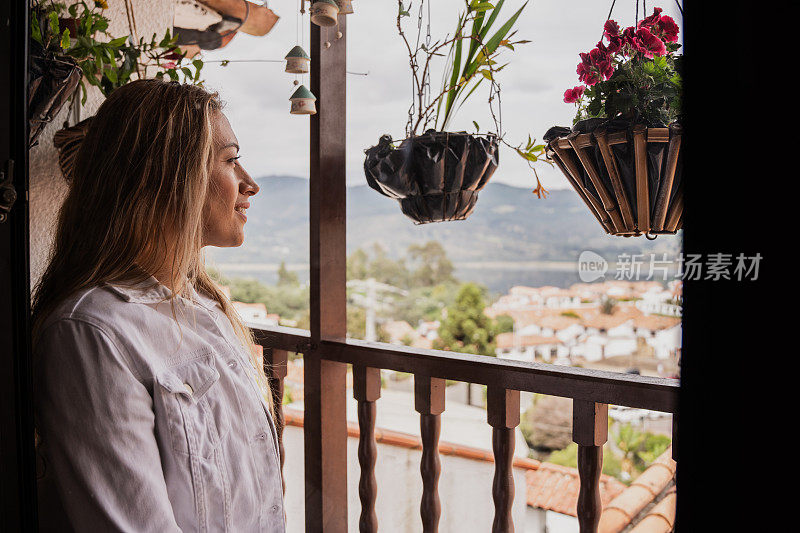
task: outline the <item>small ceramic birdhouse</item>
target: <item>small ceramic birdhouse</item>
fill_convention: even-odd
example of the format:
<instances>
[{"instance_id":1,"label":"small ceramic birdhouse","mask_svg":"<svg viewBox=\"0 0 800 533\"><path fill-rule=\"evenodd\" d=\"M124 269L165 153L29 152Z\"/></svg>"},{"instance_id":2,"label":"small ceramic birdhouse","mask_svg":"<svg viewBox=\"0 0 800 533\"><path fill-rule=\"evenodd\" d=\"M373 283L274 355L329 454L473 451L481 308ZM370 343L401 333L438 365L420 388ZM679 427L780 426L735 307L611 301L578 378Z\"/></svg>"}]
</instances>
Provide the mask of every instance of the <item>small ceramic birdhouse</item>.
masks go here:
<instances>
[{"instance_id":1,"label":"small ceramic birdhouse","mask_svg":"<svg viewBox=\"0 0 800 533\"><path fill-rule=\"evenodd\" d=\"M298 45L292 48L285 57L286 61L287 61L285 71L288 73L296 73L294 74L308 73L310 69L310 58L301 46Z\"/></svg>"},{"instance_id":2,"label":"small ceramic birdhouse","mask_svg":"<svg viewBox=\"0 0 800 533\"><path fill-rule=\"evenodd\" d=\"M312 4L311 11L311 22L320 26L332 26L337 24L337 17L339 10L337 3L333 0L317 0Z\"/></svg>"},{"instance_id":3,"label":"small ceramic birdhouse","mask_svg":"<svg viewBox=\"0 0 800 533\"><path fill-rule=\"evenodd\" d=\"M339 10L339 14L347 15L354 13L352 5L352 0L335 0L338 6Z\"/></svg>"},{"instance_id":4,"label":"small ceramic birdhouse","mask_svg":"<svg viewBox=\"0 0 800 533\"><path fill-rule=\"evenodd\" d=\"M311 115L316 114L315 102L316 98L304 85L300 85L290 98L291 103L290 114L306 114Z\"/></svg>"}]
</instances>

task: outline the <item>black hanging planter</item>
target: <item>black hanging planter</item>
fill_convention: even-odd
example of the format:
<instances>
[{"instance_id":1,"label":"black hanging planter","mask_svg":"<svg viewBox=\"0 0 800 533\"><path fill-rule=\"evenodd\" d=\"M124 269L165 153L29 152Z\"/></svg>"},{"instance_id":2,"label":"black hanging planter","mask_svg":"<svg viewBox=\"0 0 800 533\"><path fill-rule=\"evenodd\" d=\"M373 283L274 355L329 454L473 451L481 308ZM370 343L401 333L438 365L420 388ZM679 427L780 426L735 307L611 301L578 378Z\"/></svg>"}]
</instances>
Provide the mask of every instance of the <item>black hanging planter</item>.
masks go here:
<instances>
[{"instance_id":1,"label":"black hanging planter","mask_svg":"<svg viewBox=\"0 0 800 533\"><path fill-rule=\"evenodd\" d=\"M394 149L390 135L381 136L378 144L366 150L365 173L369 186L384 195L398 200L403 213L418 224L466 219L473 211L480 191L492 176L499 163L499 144L496 135L471 135L464 132L451 133L428 130L423 135L410 137L404 140Z\"/></svg>"},{"instance_id":2,"label":"black hanging planter","mask_svg":"<svg viewBox=\"0 0 800 533\"><path fill-rule=\"evenodd\" d=\"M45 49L38 43L32 40L30 45L31 49L28 79L28 95L29 147L33 147L45 126L52 121L69 98L76 90L83 74L76 61L69 56L57 55Z\"/></svg>"}]
</instances>

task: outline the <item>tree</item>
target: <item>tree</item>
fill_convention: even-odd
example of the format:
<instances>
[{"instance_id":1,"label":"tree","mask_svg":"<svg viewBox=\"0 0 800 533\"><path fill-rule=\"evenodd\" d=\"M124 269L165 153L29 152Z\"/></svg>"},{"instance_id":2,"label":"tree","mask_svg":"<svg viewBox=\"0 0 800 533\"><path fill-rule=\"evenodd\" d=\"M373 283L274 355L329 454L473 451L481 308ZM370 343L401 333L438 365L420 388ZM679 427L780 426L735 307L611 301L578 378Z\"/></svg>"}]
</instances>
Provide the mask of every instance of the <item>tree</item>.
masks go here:
<instances>
[{"instance_id":1,"label":"tree","mask_svg":"<svg viewBox=\"0 0 800 533\"><path fill-rule=\"evenodd\" d=\"M512 317L508 315L500 315L496 317L497 329L498 334L502 333L513 332L514 326L514 321Z\"/></svg>"},{"instance_id":2,"label":"tree","mask_svg":"<svg viewBox=\"0 0 800 533\"><path fill-rule=\"evenodd\" d=\"M372 248L373 254L367 270L367 277L371 277L380 282L402 288L408 288L410 275L406 267L404 259L394 260L389 257L386 251L379 243L375 243Z\"/></svg>"},{"instance_id":3,"label":"tree","mask_svg":"<svg viewBox=\"0 0 800 533\"><path fill-rule=\"evenodd\" d=\"M484 289L471 281L460 286L454 305L446 307L446 315L439 329L439 337L434 342L434 348L459 352L495 356L495 341L497 326L495 322L484 314L485 304Z\"/></svg>"},{"instance_id":4,"label":"tree","mask_svg":"<svg viewBox=\"0 0 800 533\"><path fill-rule=\"evenodd\" d=\"M365 279L368 277L369 263L369 257L366 251L360 248L349 255L346 262L346 276L347 280L358 279Z\"/></svg>"},{"instance_id":5,"label":"tree","mask_svg":"<svg viewBox=\"0 0 800 533\"><path fill-rule=\"evenodd\" d=\"M416 268L411 275L411 284L415 287L423 287L434 286L439 284L455 282L456 281L453 275L454 269L452 262L448 259L444 247L437 241L429 241L422 245L413 244L408 247L408 255L416 266Z\"/></svg>"},{"instance_id":6,"label":"tree","mask_svg":"<svg viewBox=\"0 0 800 533\"><path fill-rule=\"evenodd\" d=\"M294 286L299 285L299 279L296 273L292 272L287 269L284 261L282 261L277 272L278 276L278 286L286 286L284 285Z\"/></svg>"}]
</instances>

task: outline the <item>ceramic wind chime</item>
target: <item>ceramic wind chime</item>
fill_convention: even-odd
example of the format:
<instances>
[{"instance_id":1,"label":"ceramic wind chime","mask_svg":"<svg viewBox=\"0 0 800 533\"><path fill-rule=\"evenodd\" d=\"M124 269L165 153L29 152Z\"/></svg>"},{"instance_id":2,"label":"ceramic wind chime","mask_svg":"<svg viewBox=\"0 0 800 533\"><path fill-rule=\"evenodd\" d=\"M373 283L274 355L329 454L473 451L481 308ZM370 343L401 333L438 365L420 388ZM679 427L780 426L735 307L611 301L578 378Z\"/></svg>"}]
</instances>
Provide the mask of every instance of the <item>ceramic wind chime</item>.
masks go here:
<instances>
[{"instance_id":1,"label":"ceramic wind chime","mask_svg":"<svg viewBox=\"0 0 800 533\"><path fill-rule=\"evenodd\" d=\"M305 0L300 0L300 15L296 18L298 19L296 40L300 43L292 48L285 57L286 63L285 72L293 74L300 75L309 73L310 69L310 58L302 46L303 39L301 29L304 25L303 19L305 14ZM293 85L298 86L290 97L290 114L312 115L316 114L315 97L312 92L302 85L296 75Z\"/></svg>"},{"instance_id":2,"label":"ceramic wind chime","mask_svg":"<svg viewBox=\"0 0 800 533\"><path fill-rule=\"evenodd\" d=\"M322 27L334 26L338 23L339 6L335 0L317 0L312 4L311 11L311 22Z\"/></svg>"},{"instance_id":3,"label":"ceramic wind chime","mask_svg":"<svg viewBox=\"0 0 800 533\"><path fill-rule=\"evenodd\" d=\"M304 114L311 115L316 114L316 109L315 105L316 97L304 85L300 85L290 97L291 105L290 114Z\"/></svg>"},{"instance_id":4,"label":"ceramic wind chime","mask_svg":"<svg viewBox=\"0 0 800 533\"><path fill-rule=\"evenodd\" d=\"M285 70L287 73L300 74L304 74L310 72L310 58L303 48L299 44L290 50L285 57L287 62Z\"/></svg>"}]
</instances>

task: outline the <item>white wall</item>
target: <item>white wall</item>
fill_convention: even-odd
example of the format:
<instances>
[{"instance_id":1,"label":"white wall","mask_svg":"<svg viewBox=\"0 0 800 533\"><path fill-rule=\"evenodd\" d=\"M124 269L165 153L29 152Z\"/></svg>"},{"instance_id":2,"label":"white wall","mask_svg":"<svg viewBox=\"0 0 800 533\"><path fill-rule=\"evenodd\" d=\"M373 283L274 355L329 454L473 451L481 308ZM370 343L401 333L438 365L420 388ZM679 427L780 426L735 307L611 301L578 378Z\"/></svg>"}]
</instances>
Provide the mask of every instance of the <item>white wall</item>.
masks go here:
<instances>
[{"instance_id":1,"label":"white wall","mask_svg":"<svg viewBox=\"0 0 800 533\"><path fill-rule=\"evenodd\" d=\"M67 185L59 170L57 151L51 141L55 132L62 128L65 121L69 119L69 125L75 124L69 111L69 104L66 104L52 122L42 132L35 147L30 150L30 183L29 188L31 287L33 288L40 278L46 266L52 245L58 212L67 192ZM174 0L132 0L138 35L148 40L155 33L162 37L167 28L172 28L174 8ZM114 38L130 34L125 9L125 3L121 0L108 0L109 8L103 12L111 21L108 31ZM97 89L86 84L90 94L85 105L80 112L81 120L95 113L103 98Z\"/></svg>"},{"instance_id":2,"label":"white wall","mask_svg":"<svg viewBox=\"0 0 800 533\"><path fill-rule=\"evenodd\" d=\"M494 509L491 492L494 470L492 463L441 454L441 474L439 482L439 493L442 509L439 531L458 533L491 530ZM421 531L419 508L422 491L422 484L419 469L422 451L378 443L377 448L378 457L375 470L378 487L376 510L380 530L386 532L411 533ZM287 532L304 532L304 493L303 428L288 425L284 431L286 496ZM357 438L348 438L348 531L357 531L360 512L360 502L358 494L359 468L357 452L358 442ZM515 492L513 518L518 531L525 531L526 504L525 499L526 492L524 470L514 468Z\"/></svg>"}]
</instances>

